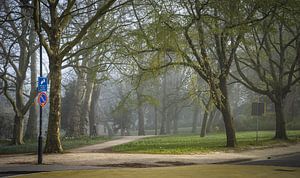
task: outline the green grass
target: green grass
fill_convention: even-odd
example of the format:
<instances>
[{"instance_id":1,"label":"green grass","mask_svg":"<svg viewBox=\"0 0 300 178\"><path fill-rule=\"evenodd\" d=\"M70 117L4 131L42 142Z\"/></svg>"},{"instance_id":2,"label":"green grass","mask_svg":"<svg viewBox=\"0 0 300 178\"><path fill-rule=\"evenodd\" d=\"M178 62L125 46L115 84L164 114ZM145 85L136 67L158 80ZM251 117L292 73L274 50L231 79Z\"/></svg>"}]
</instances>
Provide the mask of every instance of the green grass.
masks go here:
<instances>
[{"instance_id":1,"label":"green grass","mask_svg":"<svg viewBox=\"0 0 300 178\"><path fill-rule=\"evenodd\" d=\"M19 177L42 178L62 177L79 178L86 177L84 178L92 177L115 178L130 178L134 177L141 178L201 178L216 178L214 177L223 178L249 178L258 177L263 178L267 177L278 178L292 178L299 177L300 172L300 168L288 168L284 167L264 166L258 166L226 165L199 165L195 166L191 166L169 167L156 168L124 169L113 169L91 170L64 171L57 171L32 174L17 176Z\"/></svg>"},{"instance_id":2,"label":"green grass","mask_svg":"<svg viewBox=\"0 0 300 178\"><path fill-rule=\"evenodd\" d=\"M38 142L29 140L24 143L26 144L20 145L11 145L9 141L2 141L4 140L0 141L0 154L4 154L21 153L36 153L37 151L37 143ZM91 137L93 138L88 137L74 138L62 139L62 145L64 150L73 149L71 148L76 148L87 145L91 145L101 143L112 139L111 137L103 136L101 137Z\"/></svg>"},{"instance_id":3,"label":"green grass","mask_svg":"<svg viewBox=\"0 0 300 178\"><path fill-rule=\"evenodd\" d=\"M184 154L203 153L217 151L226 151L231 150L225 147L226 143L226 138L225 134L218 133L220 134L211 134L203 138L197 135L177 135L152 137L121 145L113 147L112 150L116 152L137 153L166 154ZM288 131L290 141L281 141L273 140L274 132L272 131L259 131L259 139L256 144L256 133L252 131L253 132L236 132L237 136L238 146L235 150L239 150L248 149L253 147L258 148L264 147L281 146L289 144L294 143L300 140L300 131Z\"/></svg>"}]
</instances>

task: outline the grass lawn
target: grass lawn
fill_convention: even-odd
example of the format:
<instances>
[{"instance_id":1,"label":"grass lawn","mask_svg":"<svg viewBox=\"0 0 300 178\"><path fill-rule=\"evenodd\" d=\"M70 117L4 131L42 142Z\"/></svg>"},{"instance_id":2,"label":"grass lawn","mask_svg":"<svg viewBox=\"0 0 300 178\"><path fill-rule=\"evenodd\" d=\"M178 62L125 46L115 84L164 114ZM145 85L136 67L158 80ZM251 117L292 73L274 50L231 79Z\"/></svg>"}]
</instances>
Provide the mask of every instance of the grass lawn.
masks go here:
<instances>
[{"instance_id":1,"label":"grass lawn","mask_svg":"<svg viewBox=\"0 0 300 178\"><path fill-rule=\"evenodd\" d=\"M258 177L263 178L267 177L276 178L297 178L300 174L300 168L288 168L268 166L252 166L230 165L199 165L195 166L170 167L158 168L152 168L130 169L115 169L95 170L73 171L62 171L31 174L17 177L43 178L62 177L79 178L86 177L118 178L130 178L134 177L141 178L200 178L213 178L217 177L232 178L243 178Z\"/></svg>"},{"instance_id":2,"label":"grass lawn","mask_svg":"<svg viewBox=\"0 0 300 178\"><path fill-rule=\"evenodd\" d=\"M37 141L25 141L25 144L16 146L17 145L11 145L9 141L0 141L0 154L22 153L33 153L37 152ZM91 145L101 143L112 139L111 137L103 136L101 137L95 137L91 138L87 137L75 138L63 139L61 140L62 142L63 149L66 150L83 146L87 145Z\"/></svg>"},{"instance_id":3,"label":"grass lawn","mask_svg":"<svg viewBox=\"0 0 300 178\"><path fill-rule=\"evenodd\" d=\"M216 151L226 151L231 150L225 147L226 143L226 137L224 133L220 134L211 134L203 138L198 135L176 135L152 137L121 145L113 147L112 150L116 152L137 153L167 154L185 154L202 153ZM293 143L300 141L300 131L288 131L289 141L283 141L271 140L274 135L274 131L259 131L259 138L256 144L256 131L246 132L237 132L236 134L238 143L238 147L234 150L239 150L248 149L252 147L264 147L281 146Z\"/></svg>"}]
</instances>

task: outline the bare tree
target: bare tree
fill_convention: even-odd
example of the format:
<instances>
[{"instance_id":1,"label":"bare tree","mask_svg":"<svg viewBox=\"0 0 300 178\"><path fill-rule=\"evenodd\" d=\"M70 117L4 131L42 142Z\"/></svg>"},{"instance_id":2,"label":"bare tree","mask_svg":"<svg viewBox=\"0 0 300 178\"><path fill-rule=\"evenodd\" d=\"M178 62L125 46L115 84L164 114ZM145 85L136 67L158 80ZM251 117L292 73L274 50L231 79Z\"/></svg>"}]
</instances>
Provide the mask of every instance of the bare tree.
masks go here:
<instances>
[{"instance_id":1,"label":"bare tree","mask_svg":"<svg viewBox=\"0 0 300 178\"><path fill-rule=\"evenodd\" d=\"M70 0L61 2L57 0L51 1L43 2L44 6L40 7L38 0L34 0L34 19L35 25L39 38L47 53L49 59L50 79L50 110L49 119L45 152L50 153L62 152L63 150L60 140L60 132L59 132L61 117L61 73L63 58L80 42L87 32L90 27L112 9L113 6L117 0L109 0L99 4L94 3L90 4L85 1L80 1ZM86 18L86 19L79 31L73 32L73 38L64 41L63 38L66 32L71 29L70 23L73 15L74 16L80 14L82 18ZM83 15L87 10L90 5L94 6L94 15L87 17L83 17ZM40 33L40 24L45 33ZM41 8L44 15L40 14ZM119 5L115 6L115 8Z\"/></svg>"},{"instance_id":2,"label":"bare tree","mask_svg":"<svg viewBox=\"0 0 300 178\"><path fill-rule=\"evenodd\" d=\"M275 105L276 121L276 128L275 139L287 139L286 128L286 123L284 115L284 100L291 89L295 85L300 82L300 76L297 75L300 69L297 63L300 59L300 29L299 24L291 22L291 19L295 20L299 19L299 16L289 13L287 9L293 12L293 8L291 4L284 4L282 8L278 8L271 16L252 28L252 32L247 35L240 46L241 50L237 55L235 59L236 67L240 77L232 76L236 79L250 89L260 94L267 96Z\"/></svg>"},{"instance_id":3,"label":"bare tree","mask_svg":"<svg viewBox=\"0 0 300 178\"><path fill-rule=\"evenodd\" d=\"M24 95L24 87L26 80L26 74L30 62L30 58L36 49L33 38L33 34L28 35L32 26L30 26L30 20L32 13L31 8L27 8L31 5L27 3L29 2L11 3L9 5L8 1L4 1L0 8L4 8L3 9L5 20L3 20L3 24L1 26L1 39L0 43L1 53L1 57L5 60L3 68L0 77L3 81L4 85L3 88L3 92L6 97L12 106L15 113L13 134L13 138L12 143L18 145L24 143L23 139L24 121L24 116L27 112L32 104L34 99L36 95L36 88L32 85L30 95ZM12 96L11 90L15 92ZM31 39L28 43L28 36ZM25 100L25 96L29 97ZM11 73L8 71L14 71ZM13 12L12 7L14 10Z\"/></svg>"}]
</instances>

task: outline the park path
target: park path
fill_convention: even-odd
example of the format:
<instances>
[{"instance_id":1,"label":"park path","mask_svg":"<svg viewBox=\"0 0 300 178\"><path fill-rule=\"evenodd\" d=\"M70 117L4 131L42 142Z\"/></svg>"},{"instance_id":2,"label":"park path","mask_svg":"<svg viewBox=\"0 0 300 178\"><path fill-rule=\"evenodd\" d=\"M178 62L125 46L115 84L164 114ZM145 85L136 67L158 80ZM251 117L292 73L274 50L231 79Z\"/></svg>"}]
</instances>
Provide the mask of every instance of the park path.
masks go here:
<instances>
[{"instance_id":1,"label":"park path","mask_svg":"<svg viewBox=\"0 0 300 178\"><path fill-rule=\"evenodd\" d=\"M258 149L236 152L237 151L229 152L214 152L202 154L189 154L181 155L159 154L139 154L117 153L108 153L102 152L99 150L104 149L120 144L131 142L144 137L131 137L127 136L119 139L91 146L82 147L78 149L74 149L67 153L61 154L45 154L43 158L43 163L47 165L79 166L115 167L113 166L132 167L139 166L143 167L158 166L183 165L196 164L204 164L221 163L241 161L251 160L268 159L282 155L291 154L300 152L300 143L283 147L278 147L262 149ZM32 165L37 163L37 156L30 154L14 154L12 155L0 155L0 166L15 165Z\"/></svg>"},{"instance_id":2,"label":"park path","mask_svg":"<svg viewBox=\"0 0 300 178\"><path fill-rule=\"evenodd\" d=\"M68 150L69 153L87 153L102 152L100 151L115 146L131 142L144 138L148 137L152 137L152 135L148 135L146 136L124 136L117 139L105 142L98 144L87 146L82 147L74 149Z\"/></svg>"}]
</instances>

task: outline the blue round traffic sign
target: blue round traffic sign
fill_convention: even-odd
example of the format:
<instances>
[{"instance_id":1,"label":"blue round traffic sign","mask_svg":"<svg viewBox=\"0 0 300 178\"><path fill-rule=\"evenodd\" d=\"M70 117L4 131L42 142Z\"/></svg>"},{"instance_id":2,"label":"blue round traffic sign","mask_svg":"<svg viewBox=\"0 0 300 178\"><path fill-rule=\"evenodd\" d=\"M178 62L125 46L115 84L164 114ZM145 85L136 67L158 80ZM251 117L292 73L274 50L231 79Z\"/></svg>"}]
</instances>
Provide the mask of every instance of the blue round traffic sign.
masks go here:
<instances>
[{"instance_id":1,"label":"blue round traffic sign","mask_svg":"<svg viewBox=\"0 0 300 178\"><path fill-rule=\"evenodd\" d=\"M46 93L44 92L40 92L38 95L38 102L41 107L43 107L47 104L48 100L48 97Z\"/></svg>"}]
</instances>

